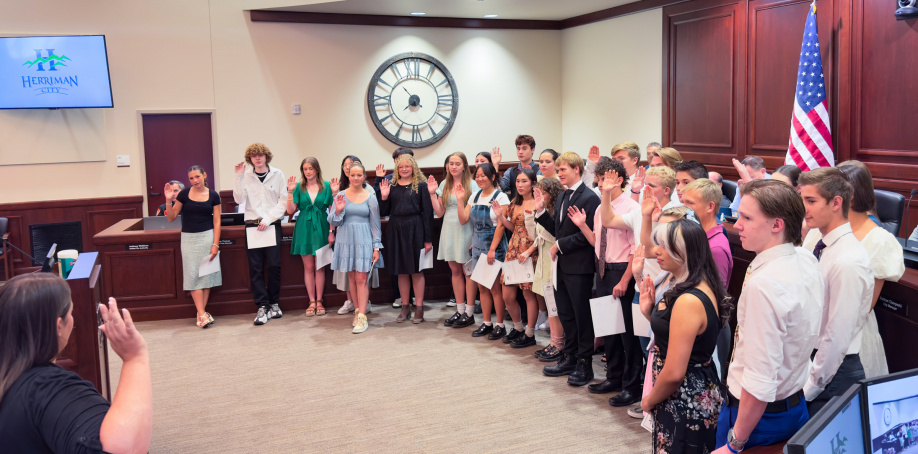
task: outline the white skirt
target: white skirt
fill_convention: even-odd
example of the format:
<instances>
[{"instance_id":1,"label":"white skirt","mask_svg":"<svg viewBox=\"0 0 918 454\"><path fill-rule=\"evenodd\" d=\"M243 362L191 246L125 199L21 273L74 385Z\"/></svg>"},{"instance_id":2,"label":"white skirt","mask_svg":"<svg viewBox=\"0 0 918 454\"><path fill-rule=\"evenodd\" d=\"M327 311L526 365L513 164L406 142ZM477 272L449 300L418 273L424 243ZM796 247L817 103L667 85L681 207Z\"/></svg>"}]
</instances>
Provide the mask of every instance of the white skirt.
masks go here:
<instances>
[{"instance_id":1,"label":"white skirt","mask_svg":"<svg viewBox=\"0 0 918 454\"><path fill-rule=\"evenodd\" d=\"M181 248L183 264L183 289L186 291L210 288L222 285L222 276L220 271L199 278L199 267L204 258L210 256L211 252L211 247L214 242L214 232L212 229L203 232L195 233L181 233Z\"/></svg>"}]
</instances>

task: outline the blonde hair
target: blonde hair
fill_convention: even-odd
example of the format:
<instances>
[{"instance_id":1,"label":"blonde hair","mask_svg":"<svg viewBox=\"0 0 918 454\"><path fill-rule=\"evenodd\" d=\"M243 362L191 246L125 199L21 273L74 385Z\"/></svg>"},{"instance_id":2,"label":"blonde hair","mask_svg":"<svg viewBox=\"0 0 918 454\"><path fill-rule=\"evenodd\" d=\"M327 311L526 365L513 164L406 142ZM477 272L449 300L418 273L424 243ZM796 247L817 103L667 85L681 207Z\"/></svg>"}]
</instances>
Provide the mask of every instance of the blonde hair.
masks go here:
<instances>
[{"instance_id":1,"label":"blonde hair","mask_svg":"<svg viewBox=\"0 0 918 454\"><path fill-rule=\"evenodd\" d=\"M461 183L465 194L463 202L467 202L470 196L471 196L469 187L471 179L471 173L468 166L468 162L466 156L461 152L454 152L448 156L445 166L445 178L441 197L445 200L449 199L454 184L453 177L448 168L449 160L453 157L458 157L461 161L463 165L463 171L461 179Z\"/></svg>"},{"instance_id":2,"label":"blonde hair","mask_svg":"<svg viewBox=\"0 0 918 454\"><path fill-rule=\"evenodd\" d=\"M671 217L675 220L682 219L686 218L688 214L689 208L684 206L677 206L668 208L661 213L661 217Z\"/></svg>"},{"instance_id":3,"label":"blonde hair","mask_svg":"<svg viewBox=\"0 0 918 454\"><path fill-rule=\"evenodd\" d=\"M573 168L578 168L581 175L583 174L584 166L584 162L582 158L578 154L569 151L562 154L556 159L556 166L559 166L563 163Z\"/></svg>"},{"instance_id":4,"label":"blonde hair","mask_svg":"<svg viewBox=\"0 0 918 454\"><path fill-rule=\"evenodd\" d=\"M655 155L660 157L663 162L664 166L671 168L677 164L683 161L680 153L676 149L668 147L664 147L666 148L661 148L655 151Z\"/></svg>"},{"instance_id":5,"label":"blonde hair","mask_svg":"<svg viewBox=\"0 0 918 454\"><path fill-rule=\"evenodd\" d=\"M398 176L398 167L404 162L409 162L412 167L411 188L411 192L416 193L418 192L418 184L427 179L420 170L416 162L412 156L408 154L402 154L397 158L395 166L395 173L392 177L397 184Z\"/></svg>"},{"instance_id":6,"label":"blonde hair","mask_svg":"<svg viewBox=\"0 0 918 454\"><path fill-rule=\"evenodd\" d=\"M246 161L249 165L253 165L251 159L253 156L262 155L266 156L266 165L270 163L273 158L273 154L268 148L267 146L262 143L253 143L247 147L244 156Z\"/></svg>"},{"instance_id":7,"label":"blonde hair","mask_svg":"<svg viewBox=\"0 0 918 454\"><path fill-rule=\"evenodd\" d=\"M636 143L632 142L623 142L618 144L617 144L612 148L611 153L613 155L617 152L622 150L626 150L628 152L629 158L636 158L640 160L641 156L641 151L639 147Z\"/></svg>"},{"instance_id":8,"label":"blonde hair","mask_svg":"<svg viewBox=\"0 0 918 454\"><path fill-rule=\"evenodd\" d=\"M701 197L704 203L714 203L715 207L719 207L721 201L723 196L722 189L712 180L705 178L701 178L691 182L683 188L683 193L690 190L696 191Z\"/></svg>"},{"instance_id":9,"label":"blonde hair","mask_svg":"<svg viewBox=\"0 0 918 454\"><path fill-rule=\"evenodd\" d=\"M652 167L646 171L646 176L657 176L660 180L662 187L674 190L676 185L675 174L674 170L669 167L660 166L656 167Z\"/></svg>"}]
</instances>

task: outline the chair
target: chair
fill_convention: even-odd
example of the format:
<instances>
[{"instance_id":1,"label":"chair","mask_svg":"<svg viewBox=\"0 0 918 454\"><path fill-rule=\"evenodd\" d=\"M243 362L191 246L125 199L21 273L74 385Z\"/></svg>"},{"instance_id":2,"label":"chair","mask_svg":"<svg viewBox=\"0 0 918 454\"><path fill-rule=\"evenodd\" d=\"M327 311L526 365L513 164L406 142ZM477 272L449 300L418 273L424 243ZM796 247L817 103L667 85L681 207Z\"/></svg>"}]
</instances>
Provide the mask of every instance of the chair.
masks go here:
<instances>
[{"instance_id":1,"label":"chair","mask_svg":"<svg viewBox=\"0 0 918 454\"><path fill-rule=\"evenodd\" d=\"M723 182L722 189L723 195L732 201L735 200L735 196L737 191L737 183L734 181L724 179Z\"/></svg>"},{"instance_id":2,"label":"chair","mask_svg":"<svg viewBox=\"0 0 918 454\"><path fill-rule=\"evenodd\" d=\"M880 220L880 225L895 236L898 237L902 221L905 204L905 198L903 195L889 191L875 189L876 203L876 217Z\"/></svg>"},{"instance_id":3,"label":"chair","mask_svg":"<svg viewBox=\"0 0 918 454\"><path fill-rule=\"evenodd\" d=\"M11 269L10 255L7 247L7 243L9 235L8 228L8 218L4 217L0 217L0 242L3 246L0 246L0 259L3 263L4 279L8 281L11 277Z\"/></svg>"}]
</instances>

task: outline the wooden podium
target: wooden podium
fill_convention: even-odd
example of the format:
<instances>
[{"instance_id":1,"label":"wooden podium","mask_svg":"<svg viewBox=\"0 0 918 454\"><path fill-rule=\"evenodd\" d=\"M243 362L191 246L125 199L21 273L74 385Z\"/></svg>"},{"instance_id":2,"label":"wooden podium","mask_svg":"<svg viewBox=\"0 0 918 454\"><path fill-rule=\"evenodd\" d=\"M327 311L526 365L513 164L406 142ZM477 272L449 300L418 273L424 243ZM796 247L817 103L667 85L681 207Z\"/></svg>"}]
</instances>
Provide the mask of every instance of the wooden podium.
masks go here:
<instances>
[{"instance_id":1,"label":"wooden podium","mask_svg":"<svg viewBox=\"0 0 918 454\"><path fill-rule=\"evenodd\" d=\"M66 281L70 285L73 308L74 326L68 343L57 359L57 364L76 373L82 378L91 382L106 399L111 400L107 340L99 328L98 306L102 301L101 281L102 277L99 252L80 253Z\"/></svg>"}]
</instances>

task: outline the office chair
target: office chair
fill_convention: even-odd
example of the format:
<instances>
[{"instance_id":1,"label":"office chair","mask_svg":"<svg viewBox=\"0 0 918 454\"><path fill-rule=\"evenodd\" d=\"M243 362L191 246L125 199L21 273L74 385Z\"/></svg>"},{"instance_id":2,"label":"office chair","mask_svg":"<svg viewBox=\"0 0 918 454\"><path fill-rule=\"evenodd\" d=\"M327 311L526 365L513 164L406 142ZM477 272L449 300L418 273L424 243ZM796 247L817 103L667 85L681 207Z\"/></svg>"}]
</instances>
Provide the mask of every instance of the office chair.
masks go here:
<instances>
[{"instance_id":1,"label":"office chair","mask_svg":"<svg viewBox=\"0 0 918 454\"><path fill-rule=\"evenodd\" d=\"M898 237L903 217L903 213L905 205L905 198L903 195L889 191L875 189L876 203L876 216L879 220L881 226L894 235Z\"/></svg>"},{"instance_id":2,"label":"office chair","mask_svg":"<svg viewBox=\"0 0 918 454\"><path fill-rule=\"evenodd\" d=\"M724 179L723 182L722 189L723 195L732 201L735 200L735 196L738 189L737 187L737 183L734 181Z\"/></svg>"},{"instance_id":3,"label":"office chair","mask_svg":"<svg viewBox=\"0 0 918 454\"><path fill-rule=\"evenodd\" d=\"M3 263L4 279L7 280L11 279L12 270L9 251L7 247L7 242L9 237L8 226L8 218L4 217L0 217L0 244L0 259Z\"/></svg>"}]
</instances>

